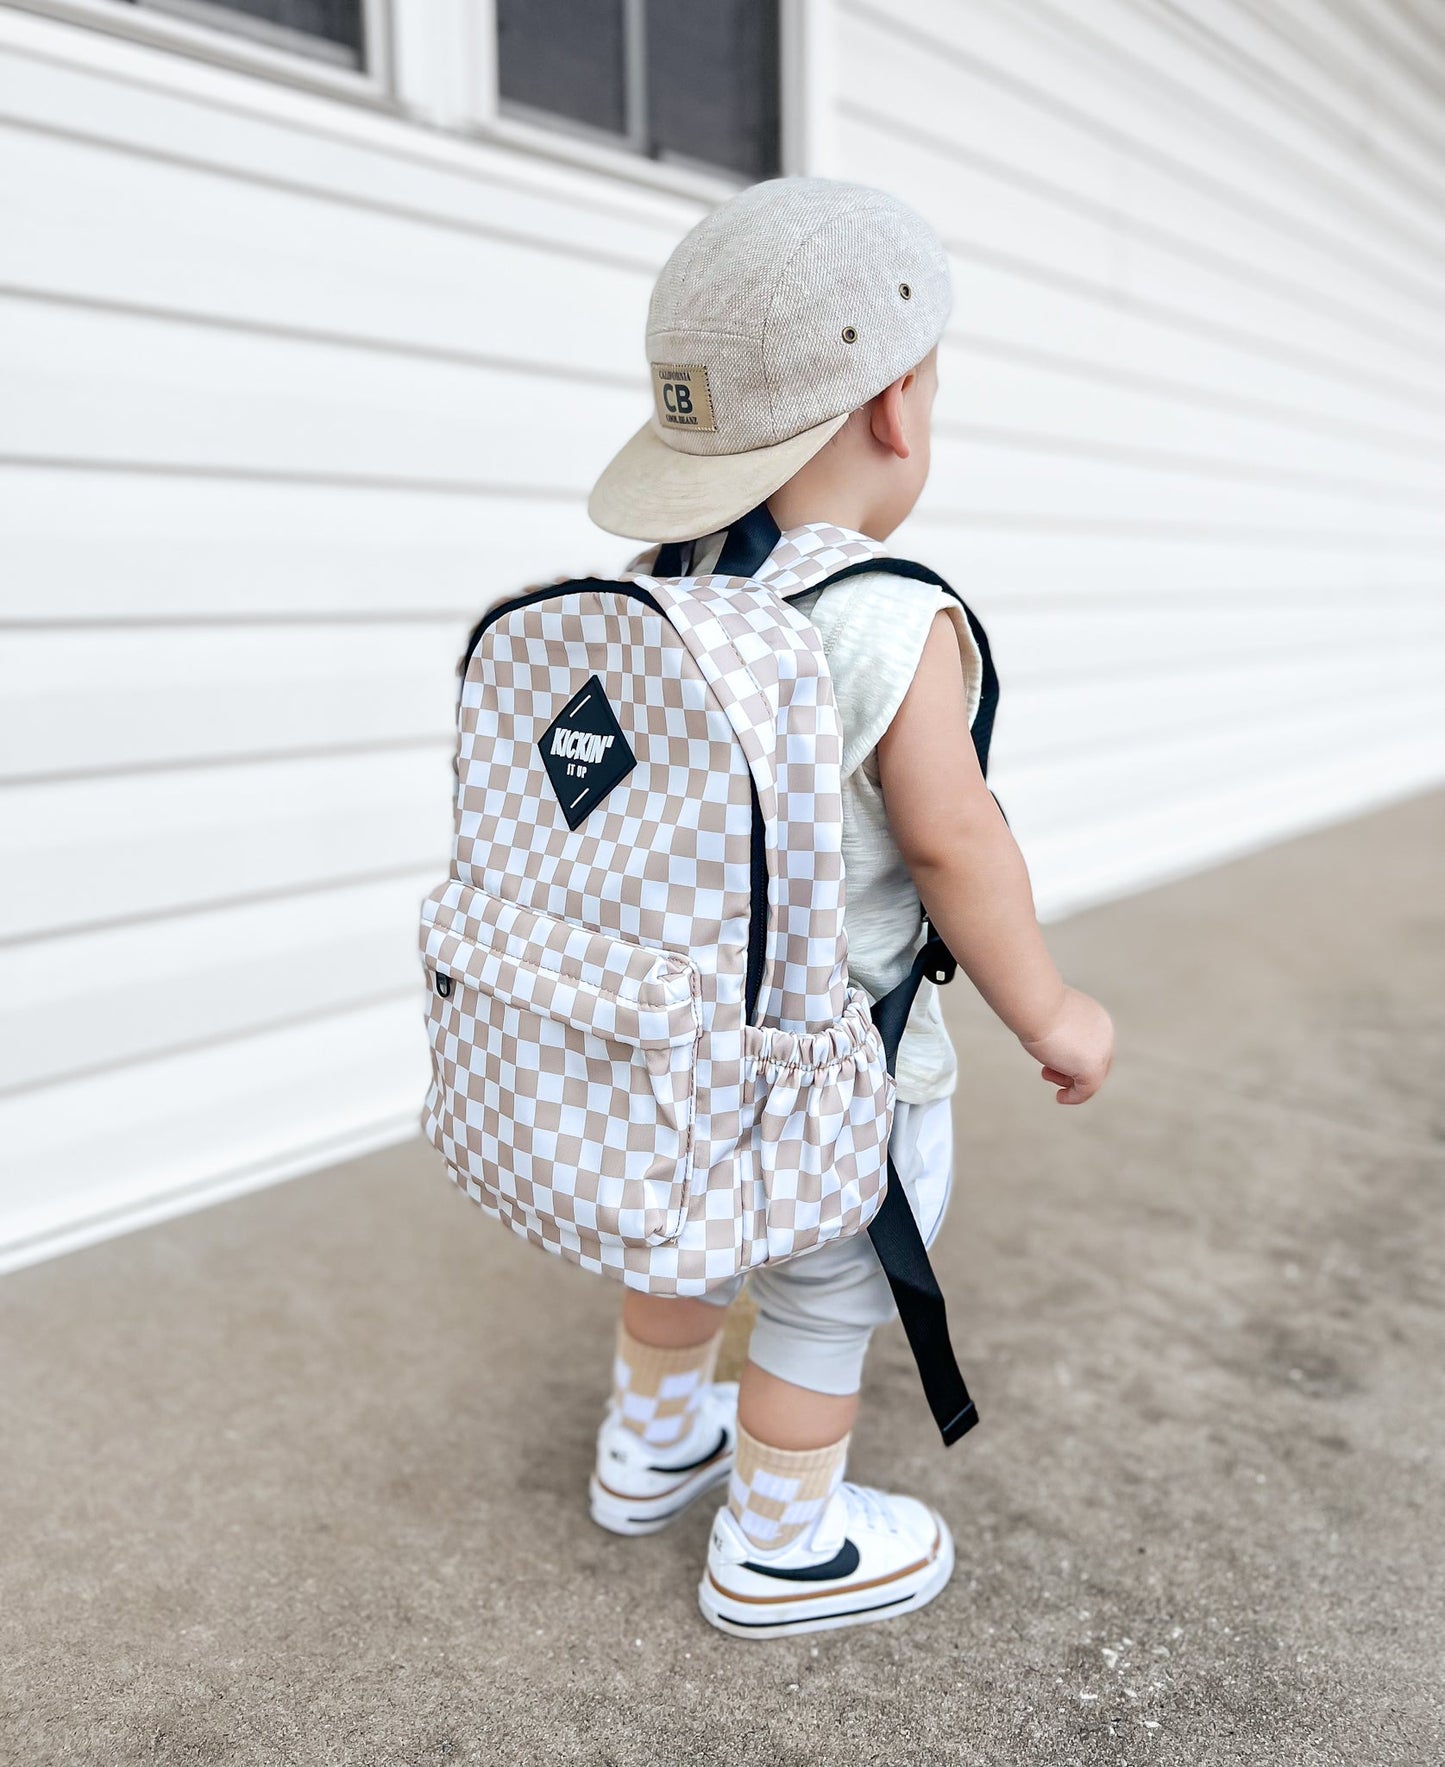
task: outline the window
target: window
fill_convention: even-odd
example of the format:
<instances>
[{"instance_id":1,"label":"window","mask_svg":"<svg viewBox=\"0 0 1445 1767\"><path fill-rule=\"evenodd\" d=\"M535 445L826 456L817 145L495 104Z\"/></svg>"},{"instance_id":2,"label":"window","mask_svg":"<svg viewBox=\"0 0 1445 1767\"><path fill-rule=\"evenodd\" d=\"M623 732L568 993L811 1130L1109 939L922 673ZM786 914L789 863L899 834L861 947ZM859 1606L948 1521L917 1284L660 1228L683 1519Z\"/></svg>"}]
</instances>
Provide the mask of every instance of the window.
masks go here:
<instances>
[{"instance_id":1,"label":"window","mask_svg":"<svg viewBox=\"0 0 1445 1767\"><path fill-rule=\"evenodd\" d=\"M751 179L774 176L779 168L779 0L497 0L499 94L503 113L583 131L663 161L725 171Z\"/></svg>"},{"instance_id":2,"label":"window","mask_svg":"<svg viewBox=\"0 0 1445 1767\"><path fill-rule=\"evenodd\" d=\"M124 4L233 32L269 46L315 56L345 66L359 68L366 64L365 0L123 0Z\"/></svg>"}]
</instances>

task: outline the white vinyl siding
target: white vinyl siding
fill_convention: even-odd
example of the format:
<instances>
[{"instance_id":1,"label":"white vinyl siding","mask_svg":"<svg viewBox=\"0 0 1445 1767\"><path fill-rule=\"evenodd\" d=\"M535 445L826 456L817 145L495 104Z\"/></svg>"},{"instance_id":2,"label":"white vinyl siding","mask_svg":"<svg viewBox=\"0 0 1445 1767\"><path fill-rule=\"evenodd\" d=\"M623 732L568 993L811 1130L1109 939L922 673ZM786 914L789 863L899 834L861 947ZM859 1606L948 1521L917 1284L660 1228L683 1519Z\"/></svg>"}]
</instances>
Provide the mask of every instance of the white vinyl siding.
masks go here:
<instances>
[{"instance_id":1,"label":"white vinyl siding","mask_svg":"<svg viewBox=\"0 0 1445 1767\"><path fill-rule=\"evenodd\" d=\"M956 314L943 352L931 487L897 545L936 564L985 614L1003 678L995 785L1030 858L1042 907L1050 914L1147 883L1422 785L1445 771L1445 256L1445 48L1409 36L1409 9L1360 3L1104 0L1086 7L976 0L967 7L840 0L841 80L835 126L835 169L907 192L944 230L955 263Z\"/></svg>"},{"instance_id":2,"label":"white vinyl siding","mask_svg":"<svg viewBox=\"0 0 1445 1767\"><path fill-rule=\"evenodd\" d=\"M425 1083L414 945L417 903L446 866L455 660L468 628L492 600L560 570L616 569L633 548L592 531L582 508L593 474L648 401L637 346L651 275L703 204L274 86L106 35L0 8L0 744L5 782L0 841L0 1256L19 1258L186 1199L225 1193L410 1131Z\"/></svg>"},{"instance_id":3,"label":"white vinyl siding","mask_svg":"<svg viewBox=\"0 0 1445 1767\"><path fill-rule=\"evenodd\" d=\"M595 472L648 408L640 334L651 277L704 198L519 128L464 132L486 46L470 38L444 77L418 10L395 13L397 99L328 97L0 5L0 1253L2 1262L310 1166L409 1131L424 1088L414 910L445 865L454 660L466 630L491 601L567 570L615 569L632 548L589 529L582 504ZM893 187L939 224L957 283L926 502L895 543L947 574L987 621L1004 683L995 784L1030 859L1043 911L1054 915L1419 787L1445 771L1439 683L1445 654L1445 40L1404 0L968 0L807 0L787 16L809 82L784 120L800 164Z\"/></svg>"}]
</instances>

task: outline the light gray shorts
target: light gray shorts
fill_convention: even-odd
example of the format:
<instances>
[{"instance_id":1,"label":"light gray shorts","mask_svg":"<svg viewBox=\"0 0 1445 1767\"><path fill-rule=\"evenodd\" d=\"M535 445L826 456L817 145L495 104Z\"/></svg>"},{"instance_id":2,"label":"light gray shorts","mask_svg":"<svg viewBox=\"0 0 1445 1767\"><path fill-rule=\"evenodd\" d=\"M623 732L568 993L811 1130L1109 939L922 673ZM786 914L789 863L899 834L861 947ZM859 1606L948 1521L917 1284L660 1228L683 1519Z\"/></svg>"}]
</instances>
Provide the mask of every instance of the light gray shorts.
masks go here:
<instances>
[{"instance_id":1,"label":"light gray shorts","mask_svg":"<svg viewBox=\"0 0 1445 1767\"><path fill-rule=\"evenodd\" d=\"M784 1381L816 1391L839 1396L857 1391L872 1330L896 1316L892 1293L866 1231L784 1262L744 1273L702 1298L722 1307L736 1299L746 1281L758 1310L748 1354L756 1365ZM927 1245L935 1238L947 1207L952 1181L952 1099L945 1098L924 1103L895 1102L890 1151Z\"/></svg>"}]
</instances>

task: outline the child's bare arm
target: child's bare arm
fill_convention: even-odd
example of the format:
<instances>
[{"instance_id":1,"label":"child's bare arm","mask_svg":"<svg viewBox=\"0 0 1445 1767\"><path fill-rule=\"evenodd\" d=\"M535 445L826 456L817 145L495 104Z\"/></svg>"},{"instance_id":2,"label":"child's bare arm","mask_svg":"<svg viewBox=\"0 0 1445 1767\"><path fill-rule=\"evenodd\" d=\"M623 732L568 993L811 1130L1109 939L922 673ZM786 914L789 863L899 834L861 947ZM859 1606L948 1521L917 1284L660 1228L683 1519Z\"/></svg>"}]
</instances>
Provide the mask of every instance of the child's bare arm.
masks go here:
<instances>
[{"instance_id":1,"label":"child's bare arm","mask_svg":"<svg viewBox=\"0 0 1445 1767\"><path fill-rule=\"evenodd\" d=\"M1108 1014L1092 998L1064 985L1039 929L1025 861L983 779L968 729L959 646L950 615L936 615L911 687L877 749L881 785L890 827L935 928L988 1003L1042 1067L1062 1103L1082 1103L1101 1087L1112 1060L1113 1034Z\"/></svg>"}]
</instances>

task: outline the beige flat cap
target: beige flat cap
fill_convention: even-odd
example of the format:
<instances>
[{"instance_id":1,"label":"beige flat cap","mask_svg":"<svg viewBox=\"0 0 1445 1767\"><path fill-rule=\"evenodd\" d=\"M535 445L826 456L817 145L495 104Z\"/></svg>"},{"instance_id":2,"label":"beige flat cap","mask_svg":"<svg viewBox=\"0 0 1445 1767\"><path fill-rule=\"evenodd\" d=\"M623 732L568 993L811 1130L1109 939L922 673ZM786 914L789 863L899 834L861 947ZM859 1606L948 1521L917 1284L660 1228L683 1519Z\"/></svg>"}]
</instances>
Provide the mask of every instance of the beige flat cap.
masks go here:
<instances>
[{"instance_id":1,"label":"beige flat cap","mask_svg":"<svg viewBox=\"0 0 1445 1767\"><path fill-rule=\"evenodd\" d=\"M849 415L922 360L941 338L952 306L946 250L931 227L898 199L873 187L821 178L784 178L753 185L705 217L678 245L657 278L649 309L646 343L655 400L654 414L607 465L592 491L588 513L608 532L651 541L683 540L723 529L778 489L836 433Z\"/></svg>"}]
</instances>

